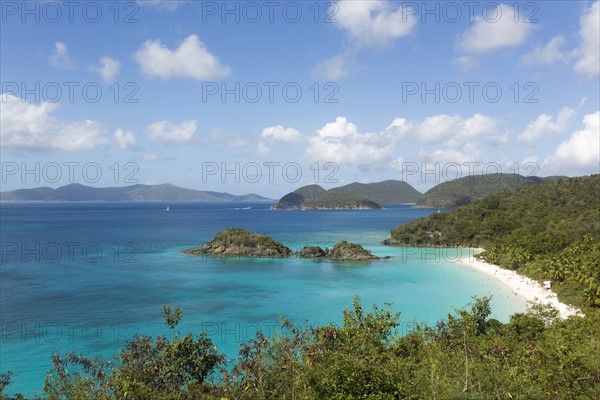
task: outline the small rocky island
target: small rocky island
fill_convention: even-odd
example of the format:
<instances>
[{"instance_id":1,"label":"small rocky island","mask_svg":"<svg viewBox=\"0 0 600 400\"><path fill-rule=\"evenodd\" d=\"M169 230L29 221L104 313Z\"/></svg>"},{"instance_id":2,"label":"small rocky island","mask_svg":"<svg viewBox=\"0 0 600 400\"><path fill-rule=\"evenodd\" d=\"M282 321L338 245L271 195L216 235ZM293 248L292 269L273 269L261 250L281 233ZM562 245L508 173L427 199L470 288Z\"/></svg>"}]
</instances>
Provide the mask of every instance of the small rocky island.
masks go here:
<instances>
[{"instance_id":1,"label":"small rocky island","mask_svg":"<svg viewBox=\"0 0 600 400\"><path fill-rule=\"evenodd\" d=\"M323 249L318 246L306 246L297 252L297 256L301 258L327 259L335 261L363 261L380 259L380 257L375 256L368 250L364 249L361 245L344 241L335 244L332 249Z\"/></svg>"},{"instance_id":2,"label":"small rocky island","mask_svg":"<svg viewBox=\"0 0 600 400\"><path fill-rule=\"evenodd\" d=\"M276 241L264 234L252 233L240 228L230 228L216 234L214 238L202 246L192 248L182 251L187 254L198 255L208 255L226 257L276 257L280 258L290 256L294 253L291 249Z\"/></svg>"},{"instance_id":3,"label":"small rocky island","mask_svg":"<svg viewBox=\"0 0 600 400\"><path fill-rule=\"evenodd\" d=\"M323 249L318 246L307 246L295 253L288 247L264 234L252 233L240 228L230 228L216 234L212 240L201 246L183 250L183 253L194 255L207 255L221 257L234 257L283 258L295 255L301 258L307 258L337 261L364 261L381 259L359 245L343 241L334 245L332 249Z\"/></svg>"}]
</instances>

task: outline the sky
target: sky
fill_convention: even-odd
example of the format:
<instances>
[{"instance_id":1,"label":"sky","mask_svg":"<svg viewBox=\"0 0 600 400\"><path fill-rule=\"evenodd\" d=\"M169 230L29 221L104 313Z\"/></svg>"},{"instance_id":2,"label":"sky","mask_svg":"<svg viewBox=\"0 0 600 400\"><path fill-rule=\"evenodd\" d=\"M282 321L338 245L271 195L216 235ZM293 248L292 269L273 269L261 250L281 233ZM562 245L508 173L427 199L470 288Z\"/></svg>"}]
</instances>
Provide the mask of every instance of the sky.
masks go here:
<instances>
[{"instance_id":1,"label":"sky","mask_svg":"<svg viewBox=\"0 0 600 400\"><path fill-rule=\"evenodd\" d=\"M404 180L422 192L441 182L474 174L515 173L528 176L583 175L600 172L600 1L417 1L357 0L323 1L1 1L0 70L1 77L0 144L2 191L45 186L56 188L74 182L98 187L169 183L188 188L241 194L256 193L275 199L303 185L316 184L329 188L353 182L375 182L391 179Z\"/></svg>"}]
</instances>

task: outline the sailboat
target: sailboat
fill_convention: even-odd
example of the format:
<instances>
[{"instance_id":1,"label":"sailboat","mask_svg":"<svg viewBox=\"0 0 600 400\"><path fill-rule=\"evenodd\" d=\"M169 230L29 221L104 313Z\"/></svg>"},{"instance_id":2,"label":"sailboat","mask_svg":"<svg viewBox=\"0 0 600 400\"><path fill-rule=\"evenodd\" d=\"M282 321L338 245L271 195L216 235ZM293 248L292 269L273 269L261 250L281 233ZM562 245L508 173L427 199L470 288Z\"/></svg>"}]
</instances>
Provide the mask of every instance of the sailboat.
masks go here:
<instances>
[{"instance_id":1,"label":"sailboat","mask_svg":"<svg viewBox=\"0 0 600 400\"><path fill-rule=\"evenodd\" d=\"M165 210L165 211L169 212L167 211L170 211L170 207L168 205Z\"/></svg>"}]
</instances>

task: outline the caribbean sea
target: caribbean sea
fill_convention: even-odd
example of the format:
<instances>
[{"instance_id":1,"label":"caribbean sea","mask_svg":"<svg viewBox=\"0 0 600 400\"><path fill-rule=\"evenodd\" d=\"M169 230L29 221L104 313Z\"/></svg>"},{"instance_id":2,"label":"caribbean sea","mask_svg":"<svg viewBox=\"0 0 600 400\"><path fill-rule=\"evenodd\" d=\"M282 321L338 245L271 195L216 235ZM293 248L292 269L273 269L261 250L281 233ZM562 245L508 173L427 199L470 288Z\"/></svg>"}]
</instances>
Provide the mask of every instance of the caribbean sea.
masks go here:
<instances>
[{"instance_id":1,"label":"caribbean sea","mask_svg":"<svg viewBox=\"0 0 600 400\"><path fill-rule=\"evenodd\" d=\"M240 343L253 338L257 328L268 334L275 332L282 318L301 324L341 324L343 310L351 307L355 295L359 295L363 305L392 303L393 310L401 312L401 332L409 332L416 322L434 323L471 301L473 296L492 295L493 317L506 322L512 313L525 311L525 303L499 282L453 262L469 254L467 249L426 249L387 247L380 244L395 226L438 211L407 206L389 206L382 210L334 211L271 211L266 204L123 202L62 203L0 203L1 264L0 269L0 372L13 371L13 381L9 393L41 394L46 373L52 368L51 354L72 352L109 358L116 353L125 341L136 335L171 335L162 318L161 304L171 304L183 308L183 320L176 330L182 334L205 331L222 353L235 360ZM392 258L364 263L350 263L289 259L210 258L182 254L181 250L207 242L219 231L230 227L238 227L268 235L296 250L305 245L328 247L341 240L359 243L378 255Z\"/></svg>"}]
</instances>

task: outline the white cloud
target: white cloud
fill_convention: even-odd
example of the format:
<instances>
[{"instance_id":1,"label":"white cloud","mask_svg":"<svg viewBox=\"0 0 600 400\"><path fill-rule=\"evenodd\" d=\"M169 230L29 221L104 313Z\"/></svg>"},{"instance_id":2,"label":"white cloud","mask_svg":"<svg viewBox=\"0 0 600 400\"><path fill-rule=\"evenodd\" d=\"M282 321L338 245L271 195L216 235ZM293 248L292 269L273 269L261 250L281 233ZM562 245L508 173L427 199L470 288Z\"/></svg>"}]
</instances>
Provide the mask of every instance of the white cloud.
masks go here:
<instances>
[{"instance_id":1,"label":"white cloud","mask_svg":"<svg viewBox=\"0 0 600 400\"><path fill-rule=\"evenodd\" d=\"M197 120L183 121L178 124L174 124L173 122L166 120L167 121L156 122L147 126L146 131L146 136L151 140L160 141L175 144L180 144L191 141L197 129Z\"/></svg>"},{"instance_id":2,"label":"white cloud","mask_svg":"<svg viewBox=\"0 0 600 400\"><path fill-rule=\"evenodd\" d=\"M108 143L109 139L104 135L106 130L102 123L90 120L65 122L57 119L51 115L58 105L44 102L38 105L25 102L19 98L9 94L2 94L0 108L0 124L2 128L0 132L0 140L2 147L41 151L58 150L74 151L79 150L88 150Z\"/></svg>"},{"instance_id":3,"label":"white cloud","mask_svg":"<svg viewBox=\"0 0 600 400\"><path fill-rule=\"evenodd\" d=\"M445 146L453 148L463 146L466 142L485 135L491 138L496 137L499 133L498 125L500 121L477 113L471 117L466 119L458 115L452 116L444 114L436 115L425 118L419 125L416 131L418 139L421 143L430 144L443 143Z\"/></svg>"},{"instance_id":4,"label":"white cloud","mask_svg":"<svg viewBox=\"0 0 600 400\"><path fill-rule=\"evenodd\" d=\"M49 57L49 61L51 66L58 68L69 69L75 69L76 65L74 61L71 58L68 53L67 45L62 42L54 42L54 49L53 53Z\"/></svg>"},{"instance_id":5,"label":"white cloud","mask_svg":"<svg viewBox=\"0 0 600 400\"><path fill-rule=\"evenodd\" d=\"M183 41L177 49L171 50L161 43L160 40L147 40L134 55L135 60L137 61L141 68L142 73L150 77L168 79L180 77L185 78L191 78L199 80L205 80L219 78L223 78L230 74L231 70L228 66L222 65L217 58L208 51L197 35L190 35Z\"/></svg>"},{"instance_id":6,"label":"white cloud","mask_svg":"<svg viewBox=\"0 0 600 400\"><path fill-rule=\"evenodd\" d=\"M465 56L460 56L455 59L452 62L453 65L463 71L467 71L472 69L477 66L477 62L473 57Z\"/></svg>"},{"instance_id":7,"label":"white cloud","mask_svg":"<svg viewBox=\"0 0 600 400\"><path fill-rule=\"evenodd\" d=\"M416 24L416 18L412 15L404 13L402 4L395 8L392 6L399 3L380 0L341 0L337 2L338 10L334 17L340 22L335 25L346 32L356 46L361 47L383 48L389 46L394 39L410 34Z\"/></svg>"},{"instance_id":8,"label":"white cloud","mask_svg":"<svg viewBox=\"0 0 600 400\"><path fill-rule=\"evenodd\" d=\"M583 119L584 128L574 132L569 139L560 144L553 155L549 157L544 161L544 165L555 171L564 171L568 170L583 171L595 173L600 173L600 110L592 114L585 115Z\"/></svg>"},{"instance_id":9,"label":"white cloud","mask_svg":"<svg viewBox=\"0 0 600 400\"><path fill-rule=\"evenodd\" d=\"M584 13L580 19L580 26L579 35L581 39L581 45L576 51L578 59L575 65L575 71L589 77L596 77L600 76L600 1L595 1Z\"/></svg>"},{"instance_id":10,"label":"white cloud","mask_svg":"<svg viewBox=\"0 0 600 400\"><path fill-rule=\"evenodd\" d=\"M350 72L352 62L349 57L342 54L337 55L323 60L314 67L311 72L314 77L332 80L337 80L348 76Z\"/></svg>"},{"instance_id":11,"label":"white cloud","mask_svg":"<svg viewBox=\"0 0 600 400\"><path fill-rule=\"evenodd\" d=\"M297 130L293 128L286 128L280 125L269 127L263 129L260 136L260 140L258 144L258 152L262 157L270 153L271 149L275 147L280 148L285 145L298 143L303 140L302 134Z\"/></svg>"},{"instance_id":12,"label":"white cloud","mask_svg":"<svg viewBox=\"0 0 600 400\"><path fill-rule=\"evenodd\" d=\"M524 132L517 136L518 141L532 141L542 136L547 133L560 133L566 130L569 122L575 113L574 109L567 107L563 107L558 113L555 120L551 115L545 114L541 114L533 121L528 124Z\"/></svg>"},{"instance_id":13,"label":"white cloud","mask_svg":"<svg viewBox=\"0 0 600 400\"><path fill-rule=\"evenodd\" d=\"M433 178L435 183L451 180L474 173L480 169L485 165L489 165L484 161L484 155L478 147L476 143L467 143L460 150L454 149L439 149L429 152L423 150L419 152L418 156L423 162L420 167L421 171L424 171L422 177L426 180ZM497 168L491 168L490 173L495 172ZM424 172L429 170L429 176Z\"/></svg>"},{"instance_id":14,"label":"white cloud","mask_svg":"<svg viewBox=\"0 0 600 400\"><path fill-rule=\"evenodd\" d=\"M394 147L394 140L392 131L386 131L378 133L363 133L359 132L357 126L349 121L344 117L338 117L335 122L329 123L316 132L318 133L308 139L309 145L306 151L308 156L312 159L330 162L349 163L365 166L373 166L379 163L386 161Z\"/></svg>"},{"instance_id":15,"label":"white cloud","mask_svg":"<svg viewBox=\"0 0 600 400\"><path fill-rule=\"evenodd\" d=\"M137 141L132 131L124 131L120 127L114 132L114 137L118 144L119 148L123 150L128 149L132 149L137 147Z\"/></svg>"},{"instance_id":16,"label":"white cloud","mask_svg":"<svg viewBox=\"0 0 600 400\"><path fill-rule=\"evenodd\" d=\"M558 62L563 63L568 63L570 55L560 49L566 44L564 37L559 35L552 38L545 47L539 46L522 57L521 62L526 65L531 65L546 64L550 65Z\"/></svg>"},{"instance_id":17,"label":"white cloud","mask_svg":"<svg viewBox=\"0 0 600 400\"><path fill-rule=\"evenodd\" d=\"M183 0L137 0L137 3L141 6L154 6L160 9L163 9L169 11L173 11L177 9L181 5L185 4L187 2Z\"/></svg>"},{"instance_id":18,"label":"white cloud","mask_svg":"<svg viewBox=\"0 0 600 400\"><path fill-rule=\"evenodd\" d=\"M261 134L261 139L267 139L292 143L300 141L302 137L301 133L297 130L293 128L286 128L280 125L272 126L273 127L264 128Z\"/></svg>"},{"instance_id":19,"label":"white cloud","mask_svg":"<svg viewBox=\"0 0 600 400\"><path fill-rule=\"evenodd\" d=\"M476 53L482 53L500 48L517 46L523 44L527 39L533 28L534 24L527 22L525 16L519 16L515 18L517 11L504 4L499 4L496 8L496 14L489 12L486 17L480 16L475 17L474 25L458 37L458 47L464 51Z\"/></svg>"},{"instance_id":20,"label":"white cloud","mask_svg":"<svg viewBox=\"0 0 600 400\"><path fill-rule=\"evenodd\" d=\"M509 131L505 131L505 132L497 134L497 135L491 137L490 140L491 144L497 147L501 147L506 145L510 143L510 135Z\"/></svg>"},{"instance_id":21,"label":"white cloud","mask_svg":"<svg viewBox=\"0 0 600 400\"><path fill-rule=\"evenodd\" d=\"M114 82L116 77L120 73L121 63L117 60L115 60L107 56L102 56L99 61L99 65L91 65L87 67L90 71L98 73L105 83L110 84Z\"/></svg>"},{"instance_id":22,"label":"white cloud","mask_svg":"<svg viewBox=\"0 0 600 400\"><path fill-rule=\"evenodd\" d=\"M392 138L393 138L394 142L402 142L404 143L408 141L414 129L414 125L405 118L395 118L392 122L384 131L385 134Z\"/></svg>"},{"instance_id":23,"label":"white cloud","mask_svg":"<svg viewBox=\"0 0 600 400\"><path fill-rule=\"evenodd\" d=\"M249 142L238 134L223 131L219 129L214 129L210 135L212 140L212 144L219 146L240 148L248 146Z\"/></svg>"},{"instance_id":24,"label":"white cloud","mask_svg":"<svg viewBox=\"0 0 600 400\"><path fill-rule=\"evenodd\" d=\"M157 154L153 153L145 153L139 158L144 161L155 161L159 158Z\"/></svg>"},{"instance_id":25,"label":"white cloud","mask_svg":"<svg viewBox=\"0 0 600 400\"><path fill-rule=\"evenodd\" d=\"M482 157L481 151L473 144L469 144L465 150L466 151L459 151L455 149L438 149L430 153L422 152L420 153L420 157L427 162L438 163L441 165L450 165L459 164L461 169L465 167L465 172L468 172L469 164L470 163L481 161ZM435 170L435 168L429 168L428 170Z\"/></svg>"},{"instance_id":26,"label":"white cloud","mask_svg":"<svg viewBox=\"0 0 600 400\"><path fill-rule=\"evenodd\" d=\"M458 115L451 116L444 114L431 116L420 122L412 122L404 118L395 118L386 128L379 132L361 132L356 125L343 116L338 117L335 121L326 124L314 134L306 137L307 146L304 153L312 160L355 164L360 168L395 164L391 159L398 156L395 152L402 150L404 146L417 144L442 145L446 148L446 154L454 155L458 148L475 149L478 140L483 138L495 145L505 143L509 134L498 129L501 121L477 113L467 119ZM263 155L269 153L275 141L291 143L302 142L300 133L294 129L277 126L264 129L258 147L259 153ZM472 154L478 154L474 149Z\"/></svg>"}]
</instances>

